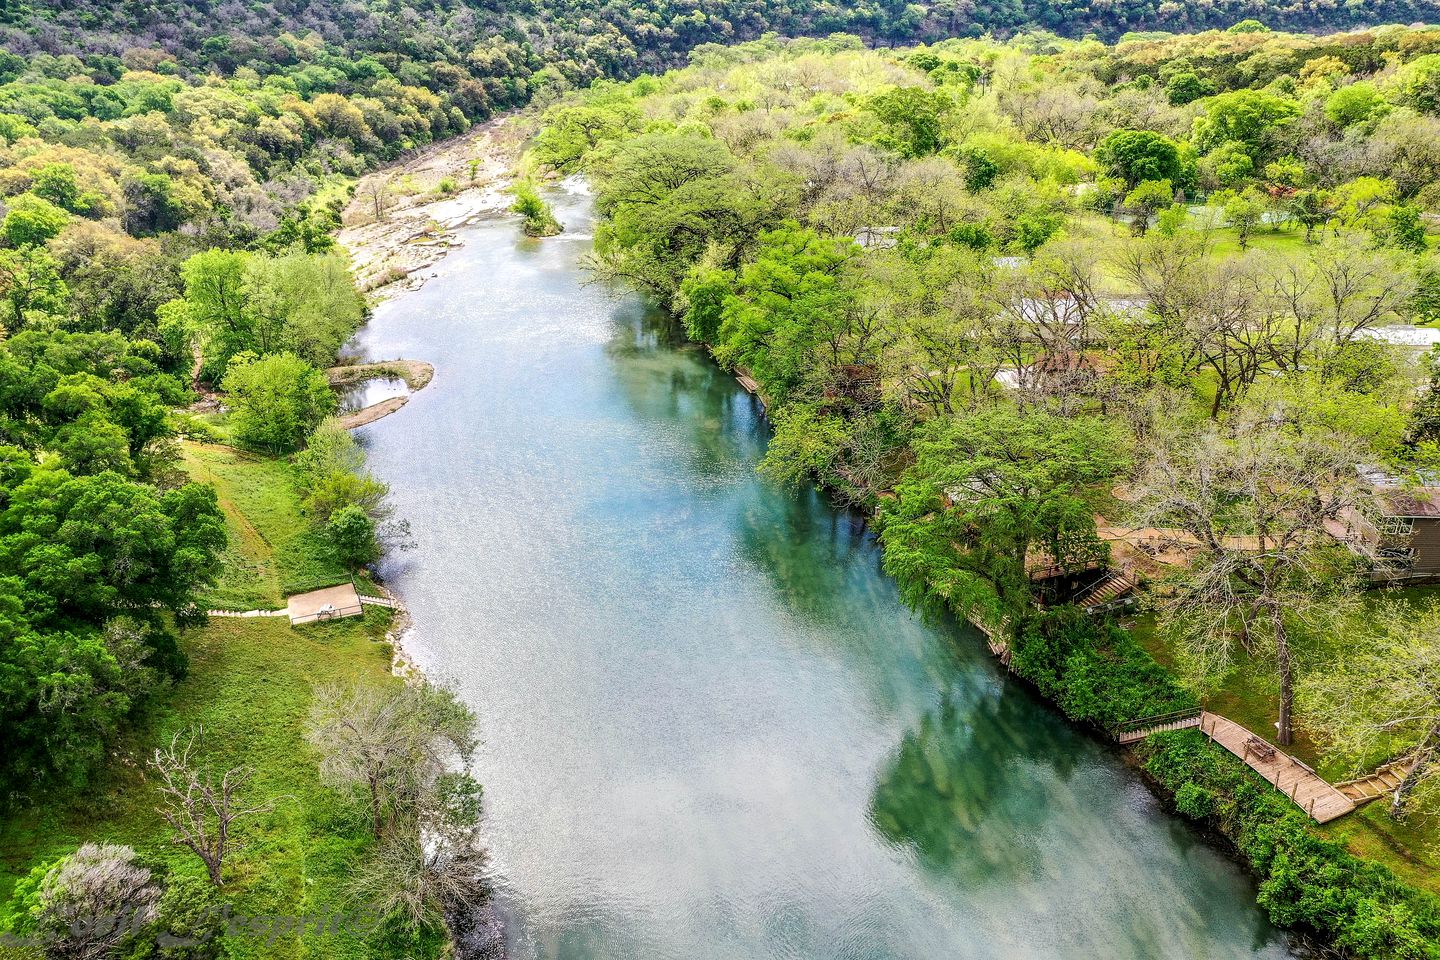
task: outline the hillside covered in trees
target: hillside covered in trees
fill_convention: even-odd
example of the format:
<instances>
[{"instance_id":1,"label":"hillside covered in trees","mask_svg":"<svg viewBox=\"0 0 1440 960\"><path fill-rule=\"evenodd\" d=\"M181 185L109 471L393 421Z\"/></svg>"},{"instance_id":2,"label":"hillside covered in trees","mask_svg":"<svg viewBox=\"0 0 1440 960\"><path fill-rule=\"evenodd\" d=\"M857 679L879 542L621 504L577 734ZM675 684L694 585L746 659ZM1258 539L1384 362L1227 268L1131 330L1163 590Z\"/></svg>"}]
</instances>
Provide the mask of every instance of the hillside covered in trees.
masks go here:
<instances>
[{"instance_id":1,"label":"hillside covered in trees","mask_svg":"<svg viewBox=\"0 0 1440 960\"><path fill-rule=\"evenodd\" d=\"M0 13L0 79L10 79L37 67L57 80L82 75L108 87L128 68L230 76L242 68L263 78L287 76L306 98L317 93L373 94L391 82L423 88L471 121L525 102L543 90L608 78L626 78L679 65L691 48L704 43L734 43L772 32L793 36L849 32L877 44L915 43L957 36L1010 35L1023 30L1047 30L1073 37L1092 35L1111 43L1134 31L1187 32L1228 27L1249 17L1277 29L1318 32L1348 30L1371 24L1434 20L1440 8L1434 0L1383 0L1361 4L1321 0L1209 0L1203 4L1141 0L1095 3L1078 0L1012 0L977 3L943 0L925 5L888 0L846 4L821 0L704 0L698 3L553 2L534 0L519 5L439 0L421 3L380 0L250 4L170 0L160 3L16 2ZM45 57L80 58L50 66Z\"/></svg>"}]
</instances>

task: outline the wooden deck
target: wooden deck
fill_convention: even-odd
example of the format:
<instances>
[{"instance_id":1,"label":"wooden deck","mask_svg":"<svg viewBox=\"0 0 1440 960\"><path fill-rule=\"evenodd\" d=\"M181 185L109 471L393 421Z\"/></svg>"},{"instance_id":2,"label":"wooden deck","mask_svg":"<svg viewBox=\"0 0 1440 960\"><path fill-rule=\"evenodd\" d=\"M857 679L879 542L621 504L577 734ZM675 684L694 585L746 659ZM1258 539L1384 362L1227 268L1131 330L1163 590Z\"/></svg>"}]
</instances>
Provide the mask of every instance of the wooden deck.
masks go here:
<instances>
[{"instance_id":1,"label":"wooden deck","mask_svg":"<svg viewBox=\"0 0 1440 960\"><path fill-rule=\"evenodd\" d=\"M290 596L287 609L291 625L360 615L364 612L359 596L353 582Z\"/></svg>"},{"instance_id":2,"label":"wooden deck","mask_svg":"<svg viewBox=\"0 0 1440 960\"><path fill-rule=\"evenodd\" d=\"M1201 716L1200 729L1214 741L1245 761L1248 765L1292 800L1319 823L1326 823L1352 812L1357 807L1354 802L1304 764L1286 754L1242 726L1222 716L1205 711Z\"/></svg>"}]
</instances>

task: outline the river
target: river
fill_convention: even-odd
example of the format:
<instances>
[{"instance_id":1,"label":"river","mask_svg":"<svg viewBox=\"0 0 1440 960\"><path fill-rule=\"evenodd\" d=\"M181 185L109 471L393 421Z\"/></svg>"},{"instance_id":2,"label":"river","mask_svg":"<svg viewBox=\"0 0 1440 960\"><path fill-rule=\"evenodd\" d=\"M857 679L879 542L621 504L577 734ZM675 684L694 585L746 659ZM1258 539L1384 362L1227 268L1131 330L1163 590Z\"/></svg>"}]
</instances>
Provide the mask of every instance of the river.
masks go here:
<instances>
[{"instance_id":1,"label":"river","mask_svg":"<svg viewBox=\"0 0 1440 960\"><path fill-rule=\"evenodd\" d=\"M557 193L556 212L569 231L559 239L528 241L508 218L471 227L425 287L382 305L357 343L370 357L431 360L436 378L399 413L362 429L373 471L391 483L399 513L410 520L416 546L387 558L383 573L414 614L408 651L432 677L453 679L483 724L477 772L485 787L485 834L514 957L679 960L962 958L1284 958L1290 950L1254 905L1252 881L1158 804L1113 750L1070 728L1053 710L998 671L973 629L919 621L902 604L864 524L813 495L774 488L754 472L769 435L758 405L641 298L587 283L589 200Z\"/></svg>"}]
</instances>

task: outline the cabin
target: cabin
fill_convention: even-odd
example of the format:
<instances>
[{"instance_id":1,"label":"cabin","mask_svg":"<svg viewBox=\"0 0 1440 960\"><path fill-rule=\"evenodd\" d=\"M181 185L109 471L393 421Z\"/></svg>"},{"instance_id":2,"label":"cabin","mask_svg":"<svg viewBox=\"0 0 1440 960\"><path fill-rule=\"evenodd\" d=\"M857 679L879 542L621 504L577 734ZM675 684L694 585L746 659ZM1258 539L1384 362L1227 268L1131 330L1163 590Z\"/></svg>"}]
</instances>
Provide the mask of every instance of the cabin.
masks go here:
<instances>
[{"instance_id":1,"label":"cabin","mask_svg":"<svg viewBox=\"0 0 1440 960\"><path fill-rule=\"evenodd\" d=\"M1373 506L1368 510L1350 509L1332 531L1344 544L1371 563L1371 580L1377 582L1395 582L1440 580L1440 478L1423 480L1418 484L1407 484L1378 468L1362 468L1361 475L1374 493Z\"/></svg>"}]
</instances>

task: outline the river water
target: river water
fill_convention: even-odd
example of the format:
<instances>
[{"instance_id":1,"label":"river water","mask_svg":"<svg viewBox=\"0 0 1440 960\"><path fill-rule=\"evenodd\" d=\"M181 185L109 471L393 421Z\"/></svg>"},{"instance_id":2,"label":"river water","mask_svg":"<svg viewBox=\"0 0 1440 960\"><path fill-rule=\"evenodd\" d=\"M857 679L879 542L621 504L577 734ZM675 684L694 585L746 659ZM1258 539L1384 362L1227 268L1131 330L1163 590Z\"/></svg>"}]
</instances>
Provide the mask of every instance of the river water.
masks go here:
<instances>
[{"instance_id":1,"label":"river water","mask_svg":"<svg viewBox=\"0 0 1440 960\"><path fill-rule=\"evenodd\" d=\"M918 621L901 603L864 525L814 495L775 489L754 472L769 435L757 404L641 298L590 284L579 260L588 251L589 203L582 195L555 196L565 236L533 242L506 219L472 227L424 288L381 306L358 342L371 357L429 359L436 378L399 413L363 429L372 469L389 483L418 545L388 558L383 573L407 603L418 625L407 647L429 675L452 679L479 714L485 740L478 757L493 870L515 957L693 960L948 958L1282 958L1291 954L1254 905L1252 882L1157 803L1111 749L1071 729L1056 713L997 670L973 629Z\"/></svg>"}]
</instances>

